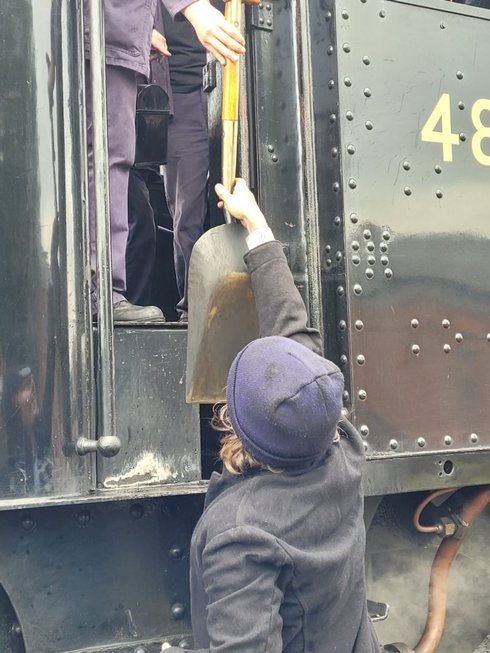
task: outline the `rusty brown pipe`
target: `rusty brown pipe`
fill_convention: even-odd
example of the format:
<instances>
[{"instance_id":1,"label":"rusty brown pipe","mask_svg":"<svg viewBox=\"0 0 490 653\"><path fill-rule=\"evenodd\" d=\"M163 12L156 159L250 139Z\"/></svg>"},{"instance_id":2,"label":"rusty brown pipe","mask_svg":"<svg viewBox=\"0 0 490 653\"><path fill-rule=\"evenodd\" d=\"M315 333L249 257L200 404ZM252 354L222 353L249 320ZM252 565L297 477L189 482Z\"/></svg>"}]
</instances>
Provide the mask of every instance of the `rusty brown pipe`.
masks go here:
<instances>
[{"instance_id":1,"label":"rusty brown pipe","mask_svg":"<svg viewBox=\"0 0 490 653\"><path fill-rule=\"evenodd\" d=\"M428 614L424 630L421 638L414 649L415 653L434 653L440 644L445 624L447 601L447 586L449 573L453 562L467 534L467 529L461 538L452 537L444 539L441 543L436 554L432 567L429 587ZM490 486L483 486L474 496L465 503L459 516L462 521L470 527L472 523L490 502Z\"/></svg>"}]
</instances>

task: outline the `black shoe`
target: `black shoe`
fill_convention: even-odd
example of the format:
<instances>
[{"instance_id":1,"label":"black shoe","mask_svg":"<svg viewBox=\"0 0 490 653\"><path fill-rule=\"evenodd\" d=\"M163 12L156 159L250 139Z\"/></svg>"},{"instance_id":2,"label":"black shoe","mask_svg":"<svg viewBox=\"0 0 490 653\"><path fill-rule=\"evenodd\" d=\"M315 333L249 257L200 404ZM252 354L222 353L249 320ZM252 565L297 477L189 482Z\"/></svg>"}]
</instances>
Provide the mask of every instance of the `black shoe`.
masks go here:
<instances>
[{"instance_id":1,"label":"black shoe","mask_svg":"<svg viewBox=\"0 0 490 653\"><path fill-rule=\"evenodd\" d=\"M166 319L162 312L158 307L152 306L140 306L132 304L126 300L122 300L113 305L113 310L114 322L139 323L157 323L165 322Z\"/></svg>"}]
</instances>

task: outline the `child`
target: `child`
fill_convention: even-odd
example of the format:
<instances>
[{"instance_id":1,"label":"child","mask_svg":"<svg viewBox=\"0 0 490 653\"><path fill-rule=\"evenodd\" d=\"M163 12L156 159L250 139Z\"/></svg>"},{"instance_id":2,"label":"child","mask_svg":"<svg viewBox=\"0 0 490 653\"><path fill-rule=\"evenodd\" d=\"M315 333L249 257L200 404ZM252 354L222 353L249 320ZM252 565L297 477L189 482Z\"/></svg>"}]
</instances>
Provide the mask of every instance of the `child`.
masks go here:
<instances>
[{"instance_id":1,"label":"child","mask_svg":"<svg viewBox=\"0 0 490 653\"><path fill-rule=\"evenodd\" d=\"M194 642L199 653L213 651L223 653L375 653L380 649L367 612L364 570L365 537L361 477L364 455L363 442L352 425L341 418L343 377L336 365L321 356L320 333L307 327L307 315L279 242L275 239L244 180L237 180L232 195L219 184L215 190L228 211L247 229L249 250L245 257L256 299L260 338L250 343L235 357L228 376L227 401L218 413L219 429L225 431L220 454L225 469L211 477L204 510L193 535L191 547L191 607ZM170 653L183 650L163 644Z\"/></svg>"}]
</instances>

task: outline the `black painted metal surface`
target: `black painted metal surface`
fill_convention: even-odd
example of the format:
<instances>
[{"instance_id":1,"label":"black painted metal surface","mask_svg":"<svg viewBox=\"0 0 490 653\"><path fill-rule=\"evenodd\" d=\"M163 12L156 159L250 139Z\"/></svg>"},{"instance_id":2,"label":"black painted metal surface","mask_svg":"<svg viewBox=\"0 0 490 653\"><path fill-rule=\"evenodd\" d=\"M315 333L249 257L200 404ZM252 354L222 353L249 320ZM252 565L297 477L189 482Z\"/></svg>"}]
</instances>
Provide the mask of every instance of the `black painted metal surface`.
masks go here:
<instances>
[{"instance_id":1,"label":"black painted metal surface","mask_svg":"<svg viewBox=\"0 0 490 653\"><path fill-rule=\"evenodd\" d=\"M199 406L185 404L185 371L187 340L187 332L183 329L168 330L158 329L125 329L117 328L115 334L115 388L117 431L122 443L121 452L112 459L98 457L98 488L142 488L156 484L181 483L201 480L201 470Z\"/></svg>"},{"instance_id":2,"label":"black painted metal surface","mask_svg":"<svg viewBox=\"0 0 490 653\"><path fill-rule=\"evenodd\" d=\"M4 619L20 626L16 641L24 640L26 652L59 653L70 651L135 651L141 645L147 653L157 652L163 640L169 638L176 645L189 635L188 558L191 532L202 508L202 499L198 497L174 497L149 501L106 503L83 507L44 508L29 512L15 511L0 512L0 607L0 643ZM23 653L21 648L13 648L14 653ZM10 605L4 612L5 597Z\"/></svg>"},{"instance_id":3,"label":"black painted metal surface","mask_svg":"<svg viewBox=\"0 0 490 653\"><path fill-rule=\"evenodd\" d=\"M87 298L87 273L85 241L85 207L83 201L85 147L79 91L81 87L80 30L80 1L36 0L32 2L5 0L0 7L0 218L2 232L0 243L0 361L1 395L0 422L0 495L6 498L71 495L86 491L89 487L90 459L82 460L74 453L73 444L81 434L91 435L91 339Z\"/></svg>"},{"instance_id":4,"label":"black painted metal surface","mask_svg":"<svg viewBox=\"0 0 490 653\"><path fill-rule=\"evenodd\" d=\"M490 59L487 13L438 2L425 6L394 2L362 2L347 0L337 7L316 5L312 23L317 127L319 192L325 302L327 313L326 347L345 369L352 389L346 401L366 441L369 456L388 458L399 455L478 450L490 447L488 400L488 358L490 354L488 319L489 229L486 214L489 167L489 102L485 81ZM401 483L418 485L416 464L408 467ZM383 492L383 483L373 484L373 491Z\"/></svg>"}]
</instances>

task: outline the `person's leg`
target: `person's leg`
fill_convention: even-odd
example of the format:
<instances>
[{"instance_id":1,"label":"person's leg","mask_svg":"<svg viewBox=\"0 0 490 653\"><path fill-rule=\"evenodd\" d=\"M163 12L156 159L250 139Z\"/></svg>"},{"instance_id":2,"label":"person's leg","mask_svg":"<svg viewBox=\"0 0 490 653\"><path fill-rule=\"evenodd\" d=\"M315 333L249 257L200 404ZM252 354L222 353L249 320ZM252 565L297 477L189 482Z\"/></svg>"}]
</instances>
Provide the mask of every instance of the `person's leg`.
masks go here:
<instances>
[{"instance_id":1,"label":"person's leg","mask_svg":"<svg viewBox=\"0 0 490 653\"><path fill-rule=\"evenodd\" d=\"M154 268L156 241L156 230L153 212L150 202L149 193L147 182L149 171L132 168L129 177L128 210L129 233L126 251L126 279L127 285L126 298L132 303L147 306L151 304L152 279Z\"/></svg>"},{"instance_id":2,"label":"person's leg","mask_svg":"<svg viewBox=\"0 0 490 653\"><path fill-rule=\"evenodd\" d=\"M113 66L106 66L107 137L108 145L110 224L112 267L112 295L115 320L132 321L162 320L162 312L155 307L143 307L133 306L125 300L126 284L126 249L128 234L128 194L129 172L134 162L135 142L135 121L137 85L135 72L121 67ZM90 229L90 244L91 254L93 309L97 312L95 300L96 239L95 226L95 207L93 165L92 122L92 102L89 80L89 62L86 66L87 126Z\"/></svg>"},{"instance_id":3,"label":"person's leg","mask_svg":"<svg viewBox=\"0 0 490 653\"><path fill-rule=\"evenodd\" d=\"M174 116L169 125L167 163L164 167L165 190L169 210L173 218L174 230L174 255L176 276L180 300L177 308L182 312L187 310L187 280L190 257L194 244L202 234L206 210L208 172L209 168L209 145L207 123L206 99L201 90L186 94L174 94Z\"/></svg>"}]
</instances>

